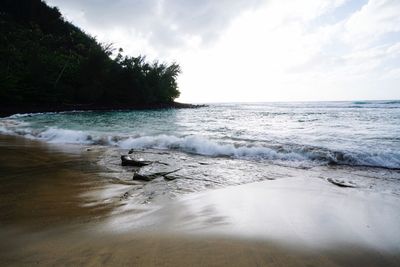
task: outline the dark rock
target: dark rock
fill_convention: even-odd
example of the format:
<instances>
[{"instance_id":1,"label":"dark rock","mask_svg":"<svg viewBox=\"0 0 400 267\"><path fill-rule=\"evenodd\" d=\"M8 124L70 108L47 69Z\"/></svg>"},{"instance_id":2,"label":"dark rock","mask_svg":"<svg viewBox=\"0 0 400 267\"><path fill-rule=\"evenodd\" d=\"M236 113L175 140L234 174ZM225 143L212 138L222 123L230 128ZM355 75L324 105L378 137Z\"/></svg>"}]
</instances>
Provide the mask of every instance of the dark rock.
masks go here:
<instances>
[{"instance_id":1,"label":"dark rock","mask_svg":"<svg viewBox=\"0 0 400 267\"><path fill-rule=\"evenodd\" d=\"M133 178L133 180L146 181L150 181L156 178L156 176L150 175L145 175L137 173L134 173L132 180Z\"/></svg>"},{"instance_id":2,"label":"dark rock","mask_svg":"<svg viewBox=\"0 0 400 267\"><path fill-rule=\"evenodd\" d=\"M179 177L177 176L169 175L165 175L163 176L165 180L172 181L177 179Z\"/></svg>"},{"instance_id":3,"label":"dark rock","mask_svg":"<svg viewBox=\"0 0 400 267\"><path fill-rule=\"evenodd\" d=\"M129 154L133 154L134 150L135 149L130 149L128 153Z\"/></svg>"},{"instance_id":4,"label":"dark rock","mask_svg":"<svg viewBox=\"0 0 400 267\"><path fill-rule=\"evenodd\" d=\"M149 181L151 181L159 177L163 177L168 180L174 180L170 178L167 178L171 176L168 176L168 175L176 172L180 170L181 169L176 169L176 170L165 172L144 173L142 173L138 172L134 173L132 180Z\"/></svg>"},{"instance_id":5,"label":"dark rock","mask_svg":"<svg viewBox=\"0 0 400 267\"><path fill-rule=\"evenodd\" d=\"M131 157L127 155L123 155L122 154L121 159L122 166L130 166L141 167L146 166L151 164L153 162L148 161L138 160L136 160Z\"/></svg>"},{"instance_id":6,"label":"dark rock","mask_svg":"<svg viewBox=\"0 0 400 267\"><path fill-rule=\"evenodd\" d=\"M350 188L354 188L357 186L351 182L342 181L330 178L328 178L327 181L337 186L342 187Z\"/></svg>"}]
</instances>

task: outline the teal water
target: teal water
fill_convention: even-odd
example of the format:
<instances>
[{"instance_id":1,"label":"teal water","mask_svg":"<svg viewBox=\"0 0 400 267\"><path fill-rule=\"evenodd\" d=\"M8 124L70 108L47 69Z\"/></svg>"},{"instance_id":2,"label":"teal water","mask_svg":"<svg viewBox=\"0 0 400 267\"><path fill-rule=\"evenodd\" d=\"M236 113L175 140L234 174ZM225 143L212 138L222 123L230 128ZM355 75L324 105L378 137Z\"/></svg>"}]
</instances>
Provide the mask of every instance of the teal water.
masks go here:
<instances>
[{"instance_id":1,"label":"teal water","mask_svg":"<svg viewBox=\"0 0 400 267\"><path fill-rule=\"evenodd\" d=\"M215 157L220 156L270 162L292 166L339 165L380 167L395 169L400 169L400 101L359 101L355 102L319 102L297 103L212 104L204 108L193 109L109 112L81 112L30 114L19 114L0 120L0 133L18 135L53 143L103 145L124 148L151 148L175 150Z\"/></svg>"}]
</instances>

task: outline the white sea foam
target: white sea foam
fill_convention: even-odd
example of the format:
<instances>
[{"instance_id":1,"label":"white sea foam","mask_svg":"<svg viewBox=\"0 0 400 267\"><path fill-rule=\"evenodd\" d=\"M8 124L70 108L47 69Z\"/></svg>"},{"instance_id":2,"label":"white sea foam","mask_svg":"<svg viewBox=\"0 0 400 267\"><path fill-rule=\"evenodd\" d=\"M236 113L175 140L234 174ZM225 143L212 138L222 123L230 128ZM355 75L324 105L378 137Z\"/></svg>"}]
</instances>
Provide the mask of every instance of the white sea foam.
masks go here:
<instances>
[{"instance_id":1,"label":"white sea foam","mask_svg":"<svg viewBox=\"0 0 400 267\"><path fill-rule=\"evenodd\" d=\"M29 123L14 120L10 119L1 119L0 122L0 133L3 134L11 135L14 134L23 135L23 136L28 134L30 133L26 132L24 128L21 127L25 127L29 125Z\"/></svg>"},{"instance_id":2,"label":"white sea foam","mask_svg":"<svg viewBox=\"0 0 400 267\"><path fill-rule=\"evenodd\" d=\"M56 114L56 112L46 112L42 113L20 113L14 114L6 118L13 119L17 119L21 118L34 116L38 116L46 114L50 115L51 114Z\"/></svg>"},{"instance_id":3,"label":"white sea foam","mask_svg":"<svg viewBox=\"0 0 400 267\"><path fill-rule=\"evenodd\" d=\"M160 135L156 136L148 136L136 138L129 138L117 144L122 148L126 149L131 148L147 148L170 149L176 149L191 153L212 156L231 156L240 157L261 155L263 154L271 156L276 155L276 152L268 148L258 147L243 147L245 146L236 147L232 144L226 144L220 143L198 136L192 136L180 137L164 135Z\"/></svg>"},{"instance_id":4,"label":"white sea foam","mask_svg":"<svg viewBox=\"0 0 400 267\"><path fill-rule=\"evenodd\" d=\"M17 113L7 117L7 119L20 119L25 117L29 117L45 115L59 114L74 113L91 112L93 111L89 110L81 111L79 110L72 110L68 111L50 112L45 112L27 113Z\"/></svg>"},{"instance_id":5,"label":"white sea foam","mask_svg":"<svg viewBox=\"0 0 400 267\"><path fill-rule=\"evenodd\" d=\"M116 145L122 148L127 149L134 148L139 149L143 148L172 149L208 156L225 156L237 158L254 158L270 160L294 161L297 162L311 161L316 163L327 164L369 166L391 168L400 168L400 153L383 152L379 154L371 154L363 152L355 153L350 153L334 151L324 148L290 145L284 147L276 148L263 145L238 145L223 143L207 139L200 136L192 136L180 137L164 135L148 136L136 138L129 138L119 142Z\"/></svg>"},{"instance_id":6,"label":"white sea foam","mask_svg":"<svg viewBox=\"0 0 400 267\"><path fill-rule=\"evenodd\" d=\"M363 152L346 152L334 151L324 148L308 146L304 146L288 145L276 147L266 144L258 145L231 143L225 143L199 136L194 135L178 137L171 135L164 135L133 137L128 137L121 135L96 134L85 131L55 128L51 127L43 131L38 132L29 128L21 128L15 123L8 121L0 124L0 133L5 134L13 134L22 136L33 139L39 139L51 143L76 144L85 144L117 146L124 149L128 149L132 148L139 149L149 148L160 149L169 149L208 156L220 156L236 158L275 160L286 162L295 162L302 163L307 162L315 164L332 164L356 166L371 166L397 169L400 168L400 153L387 152L383 151L379 154L373 153L371 154Z\"/></svg>"},{"instance_id":7,"label":"white sea foam","mask_svg":"<svg viewBox=\"0 0 400 267\"><path fill-rule=\"evenodd\" d=\"M179 150L184 152L208 156L220 156L236 158L275 160L283 162L311 163L316 164L332 164L356 166L368 166L389 168L396 169L400 168L400 153L387 152L383 151L379 154L373 153L362 153L333 151L329 149L309 146L304 146L288 145L276 147L266 144L258 145L231 143L225 143L199 136L194 135L178 137L171 135L164 135L132 137L127 137L123 135L118 135L96 134L85 131L55 128L51 127L41 132L27 128L19 128L18 124L8 120L0 125L0 133L5 134L13 134L23 136L32 139L38 139L51 143L97 145L103 145L116 146L125 149L142 149L146 148Z\"/></svg>"},{"instance_id":8,"label":"white sea foam","mask_svg":"<svg viewBox=\"0 0 400 267\"><path fill-rule=\"evenodd\" d=\"M91 144L93 141L89 133L83 131L71 130L52 128L48 128L48 129L42 132L37 135L37 138L41 139L51 143L59 143L80 144Z\"/></svg>"},{"instance_id":9,"label":"white sea foam","mask_svg":"<svg viewBox=\"0 0 400 267\"><path fill-rule=\"evenodd\" d=\"M5 127L0 125L0 133L3 134L10 135L8 134L13 134L14 132L10 130Z\"/></svg>"}]
</instances>

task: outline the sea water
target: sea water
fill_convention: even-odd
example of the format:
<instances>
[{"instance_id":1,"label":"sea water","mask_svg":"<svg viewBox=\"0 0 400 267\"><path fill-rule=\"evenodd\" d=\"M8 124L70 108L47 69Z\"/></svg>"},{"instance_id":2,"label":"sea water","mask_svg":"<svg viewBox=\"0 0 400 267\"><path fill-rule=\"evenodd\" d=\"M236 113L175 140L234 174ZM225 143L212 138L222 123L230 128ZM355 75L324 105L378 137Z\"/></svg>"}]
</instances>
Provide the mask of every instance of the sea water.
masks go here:
<instances>
[{"instance_id":1,"label":"sea water","mask_svg":"<svg viewBox=\"0 0 400 267\"><path fill-rule=\"evenodd\" d=\"M174 109L135 111L89 112L76 112L33 114L17 114L0 121L0 134L15 134L52 143L70 144L103 145L127 149L134 148L150 148L180 151L214 157L227 157L263 161L291 166L340 165L377 167L395 169L400 169L400 101L360 101L356 102L249 103L210 104L206 107L193 109Z\"/></svg>"}]
</instances>

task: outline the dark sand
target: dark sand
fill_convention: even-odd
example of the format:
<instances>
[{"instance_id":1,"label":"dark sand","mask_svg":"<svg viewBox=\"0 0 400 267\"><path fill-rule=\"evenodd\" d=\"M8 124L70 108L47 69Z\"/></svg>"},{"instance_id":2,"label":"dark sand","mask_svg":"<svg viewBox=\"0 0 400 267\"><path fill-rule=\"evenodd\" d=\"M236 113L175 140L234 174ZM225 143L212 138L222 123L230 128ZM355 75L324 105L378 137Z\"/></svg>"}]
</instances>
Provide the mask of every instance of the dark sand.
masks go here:
<instances>
[{"instance_id":1,"label":"dark sand","mask_svg":"<svg viewBox=\"0 0 400 267\"><path fill-rule=\"evenodd\" d=\"M53 232L19 236L18 238L10 236L8 244L3 246L1 255L2 261L2 266L15 265L21 265L30 266L34 265L69 266L174 266L398 266L398 258L394 255L382 255L376 252L348 245L336 250L314 252L280 246L273 243L253 240L244 240L210 237L199 238L180 236L172 236L148 233L144 234L132 233L121 235L90 234L63 230L59 230Z\"/></svg>"},{"instance_id":2,"label":"dark sand","mask_svg":"<svg viewBox=\"0 0 400 267\"><path fill-rule=\"evenodd\" d=\"M0 266L30 266L34 265L69 266L83 265L88 266L229 266L400 266L400 256L389 252L385 253L351 244L344 244L317 250L287 245L273 241L225 236L179 234L165 231L162 228L144 231L134 229L123 232L102 231L100 226L113 216L113 209L119 205L117 200L109 201L95 201L87 197L89 192L97 192L102 188L109 186L109 181L99 174L102 170L94 164L97 153L88 152L78 147L59 147L19 138L0 136Z\"/></svg>"}]
</instances>

